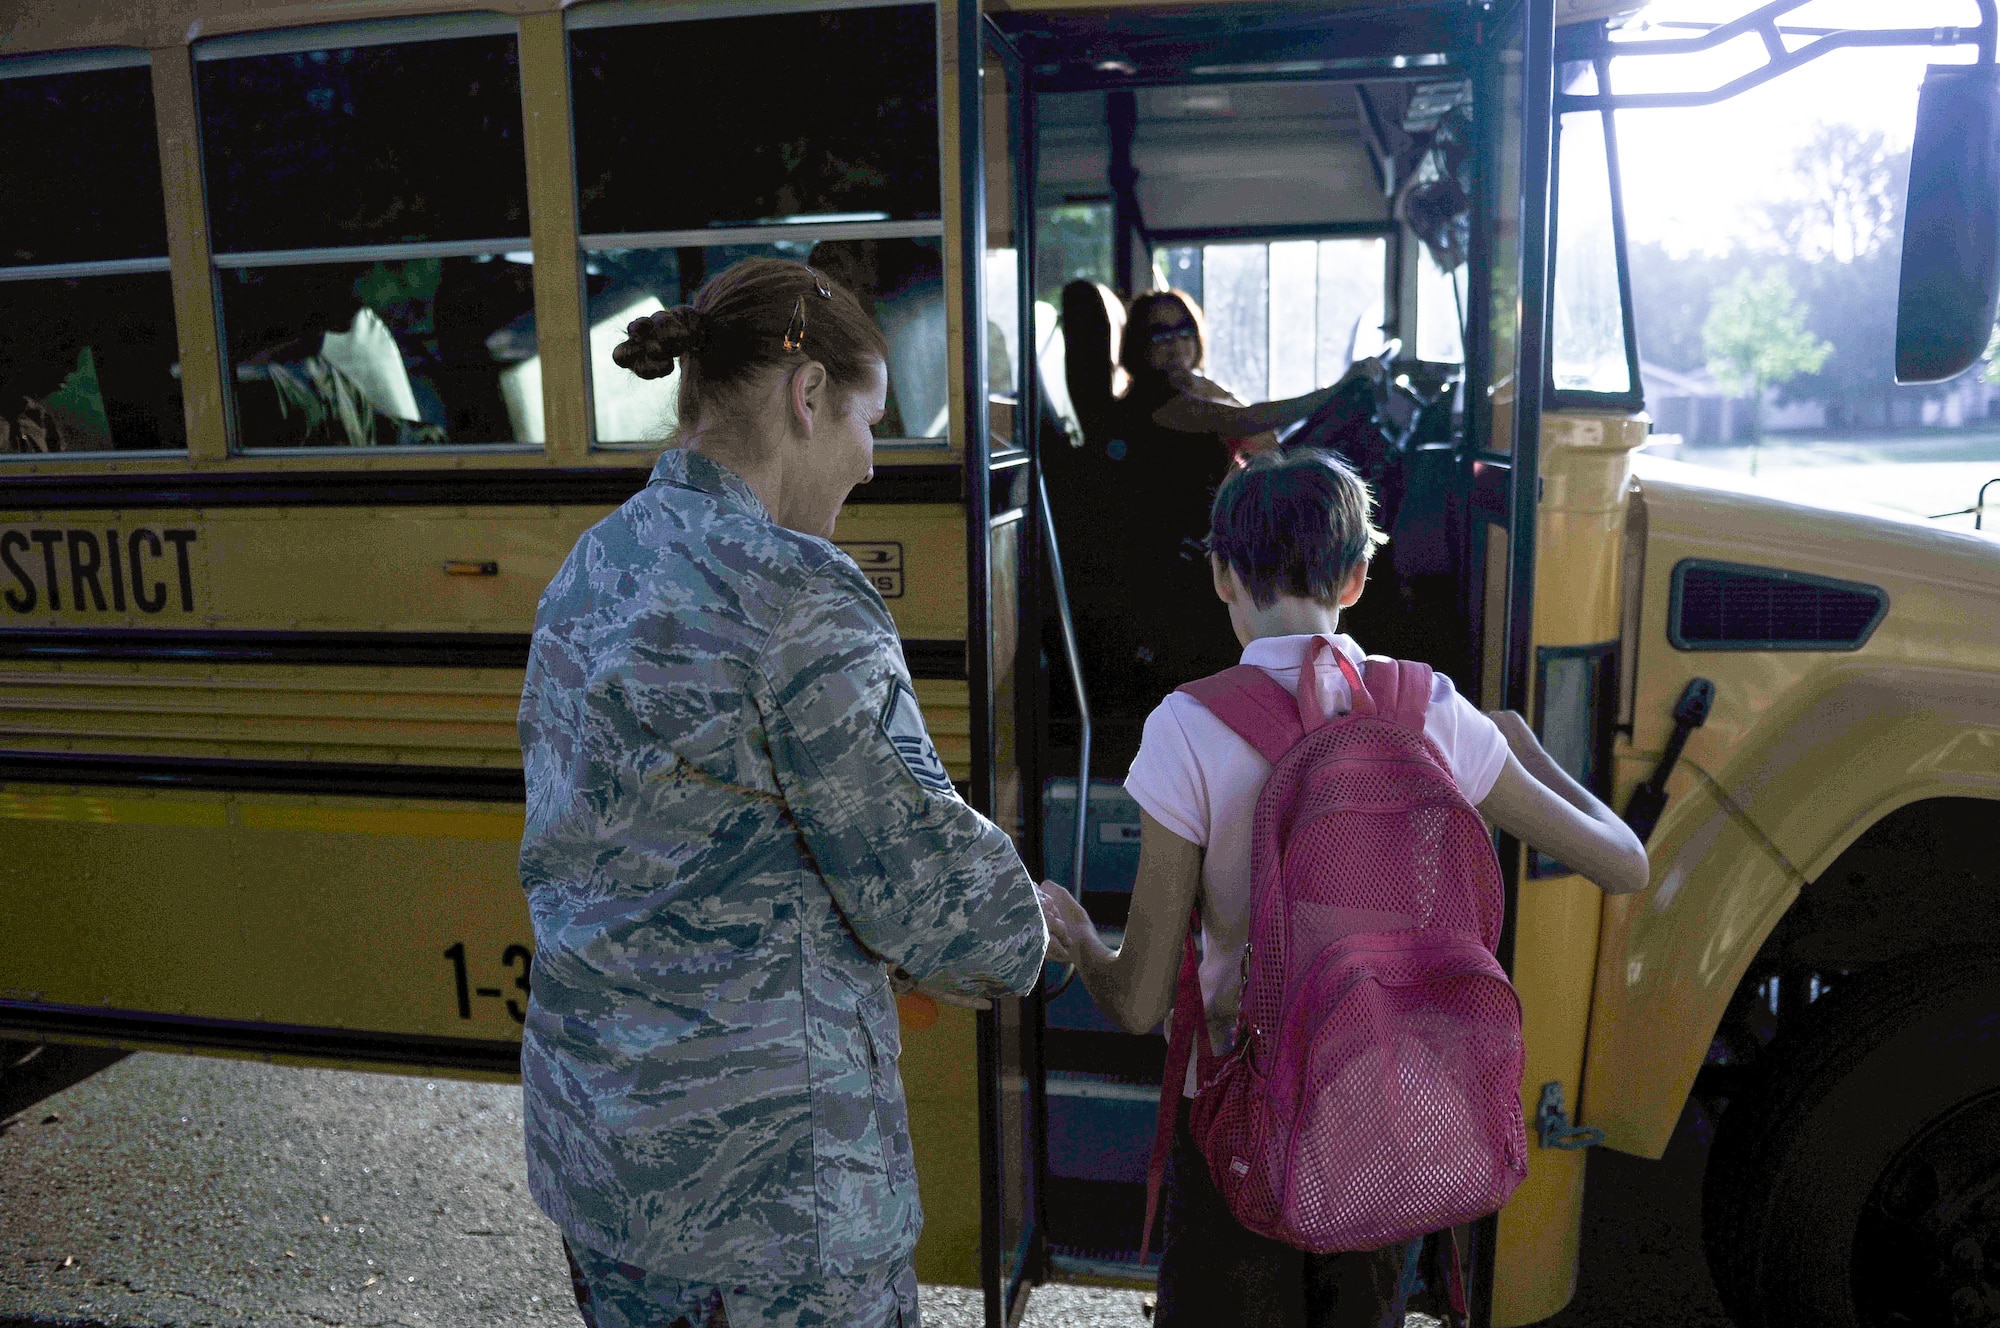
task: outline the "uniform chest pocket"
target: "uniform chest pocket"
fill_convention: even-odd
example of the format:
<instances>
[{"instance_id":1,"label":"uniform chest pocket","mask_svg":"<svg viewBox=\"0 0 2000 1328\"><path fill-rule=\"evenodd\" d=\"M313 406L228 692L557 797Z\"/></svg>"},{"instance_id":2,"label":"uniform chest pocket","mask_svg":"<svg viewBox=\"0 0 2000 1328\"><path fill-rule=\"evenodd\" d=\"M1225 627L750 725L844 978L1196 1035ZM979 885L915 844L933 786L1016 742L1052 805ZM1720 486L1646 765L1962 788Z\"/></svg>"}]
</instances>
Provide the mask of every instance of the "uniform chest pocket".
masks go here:
<instances>
[{"instance_id":1,"label":"uniform chest pocket","mask_svg":"<svg viewBox=\"0 0 2000 1328\"><path fill-rule=\"evenodd\" d=\"M900 1026L893 1006L877 997L865 997L856 1004L868 1057L875 1116L884 1155L885 1170L892 1189L901 1190L915 1185L913 1153L909 1134L907 1112L898 1069L900 1053Z\"/></svg>"}]
</instances>

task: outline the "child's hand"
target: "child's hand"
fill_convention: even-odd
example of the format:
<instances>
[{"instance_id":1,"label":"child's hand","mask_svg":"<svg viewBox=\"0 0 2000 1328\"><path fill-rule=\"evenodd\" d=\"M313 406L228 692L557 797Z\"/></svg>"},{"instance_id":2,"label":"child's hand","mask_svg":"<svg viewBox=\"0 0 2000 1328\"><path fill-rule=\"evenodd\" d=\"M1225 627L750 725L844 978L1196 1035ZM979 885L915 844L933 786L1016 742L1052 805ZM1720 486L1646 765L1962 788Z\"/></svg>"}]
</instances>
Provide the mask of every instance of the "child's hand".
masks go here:
<instances>
[{"instance_id":1,"label":"child's hand","mask_svg":"<svg viewBox=\"0 0 2000 1328\"><path fill-rule=\"evenodd\" d=\"M1088 915L1081 905L1069 891L1053 882L1046 881L1037 886L1037 892L1050 937L1048 962L1074 964L1084 948L1084 936L1095 932Z\"/></svg>"}]
</instances>

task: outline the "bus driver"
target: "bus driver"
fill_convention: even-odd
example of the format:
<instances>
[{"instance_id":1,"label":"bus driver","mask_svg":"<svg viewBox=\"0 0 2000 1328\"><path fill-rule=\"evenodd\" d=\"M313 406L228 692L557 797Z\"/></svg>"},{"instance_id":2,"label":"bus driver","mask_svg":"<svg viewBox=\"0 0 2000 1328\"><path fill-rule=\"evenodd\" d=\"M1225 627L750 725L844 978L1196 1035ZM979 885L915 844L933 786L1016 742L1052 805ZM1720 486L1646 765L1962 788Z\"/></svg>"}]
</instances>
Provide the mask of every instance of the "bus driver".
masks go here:
<instances>
[{"instance_id":1,"label":"bus driver","mask_svg":"<svg viewBox=\"0 0 2000 1328\"><path fill-rule=\"evenodd\" d=\"M529 805L520 867L538 945L521 1055L530 1192L565 1234L581 1314L592 1328L918 1324L913 1252L921 1221L901 1080L891 965L964 999L1032 989L1048 940L1033 883L1003 831L960 801L927 734L889 612L857 567L827 540L850 489L871 475L872 425L883 416L887 386L884 338L853 296L802 264L754 258L723 272L688 304L633 322L616 361L644 378L680 371L678 447L662 454L648 487L583 536L541 599L520 719Z\"/></svg>"}]
</instances>

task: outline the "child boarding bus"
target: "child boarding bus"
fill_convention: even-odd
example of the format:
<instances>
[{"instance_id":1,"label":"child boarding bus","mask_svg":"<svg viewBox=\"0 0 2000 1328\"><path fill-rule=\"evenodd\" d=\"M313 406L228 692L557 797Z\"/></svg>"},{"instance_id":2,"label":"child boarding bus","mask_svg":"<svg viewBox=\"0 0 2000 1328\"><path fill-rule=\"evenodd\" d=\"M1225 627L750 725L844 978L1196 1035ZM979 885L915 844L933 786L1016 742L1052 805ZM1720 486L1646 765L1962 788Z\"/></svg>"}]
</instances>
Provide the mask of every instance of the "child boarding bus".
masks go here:
<instances>
[{"instance_id":1,"label":"child boarding bus","mask_svg":"<svg viewBox=\"0 0 2000 1328\"><path fill-rule=\"evenodd\" d=\"M1994 3L1964 32L1778 34L1789 0L1689 38L1612 32L1618 1L1145 5L771 0L370 0L325 11L264 0L75 1L0 20L0 779L0 1026L13 1054L40 1045L44 1092L136 1048L505 1080L512 1075L534 954L515 866L524 808L515 714L537 596L581 532L640 487L673 426L673 389L612 368L623 326L753 253L808 259L872 301L892 352L875 478L851 498L836 535L893 610L929 725L960 788L1114 931L1130 894L1139 817L1118 786L1147 711L1176 684L1235 661L1198 547L1223 438L1196 449L1120 409L1122 316L1131 295L1171 285L1207 311L1213 372L1250 398L1298 396L1397 346L1354 395L1343 448L1376 485L1390 534L1354 632L1382 652L1432 663L1483 705L1521 709L1562 764L1641 827L1655 866L1647 891L1618 900L1508 843L1505 958L1525 1004L1529 1177L1472 1242L1476 1320L1523 1325L1560 1310L1575 1286L1589 1146L1657 1158L1691 1098L1720 1121L1705 1197L1713 1272L1734 1315L1771 1326L1940 1320L1979 1272L1950 1252L1995 1237L2000 1057L1978 1016L2000 1003L2000 878L1986 844L2000 790L2000 549L1983 536L1810 507L1761 486L1647 457L1613 130L1619 96L1608 71L1628 36L1661 55L1768 31L1769 64L1715 97L1857 39L1968 47L1978 62L1926 92L1913 179L1898 371L1948 377L1984 350L1996 295ZM904 1072L926 1211L919 1276L984 1287L995 1326L1045 1279L1146 1280L1136 1260L1163 1040L1114 1031L1054 968L1042 994L979 1014L903 999Z\"/></svg>"}]
</instances>

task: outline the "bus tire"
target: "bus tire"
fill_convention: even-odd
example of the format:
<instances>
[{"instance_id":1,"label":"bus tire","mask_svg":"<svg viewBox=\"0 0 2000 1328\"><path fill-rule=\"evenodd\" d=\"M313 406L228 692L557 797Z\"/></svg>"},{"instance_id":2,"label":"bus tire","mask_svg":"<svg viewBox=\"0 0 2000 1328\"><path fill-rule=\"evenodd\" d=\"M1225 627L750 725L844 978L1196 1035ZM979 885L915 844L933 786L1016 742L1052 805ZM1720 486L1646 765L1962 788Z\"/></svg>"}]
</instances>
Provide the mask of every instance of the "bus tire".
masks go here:
<instances>
[{"instance_id":1,"label":"bus tire","mask_svg":"<svg viewBox=\"0 0 2000 1328\"><path fill-rule=\"evenodd\" d=\"M1703 1227L1709 1267L1725 1307L1741 1328L1892 1328L1903 1324L2000 1325L2000 946L1949 948L1897 960L1839 982L1775 1040L1743 1093L1730 1103L1719 1125L1704 1182Z\"/></svg>"}]
</instances>

